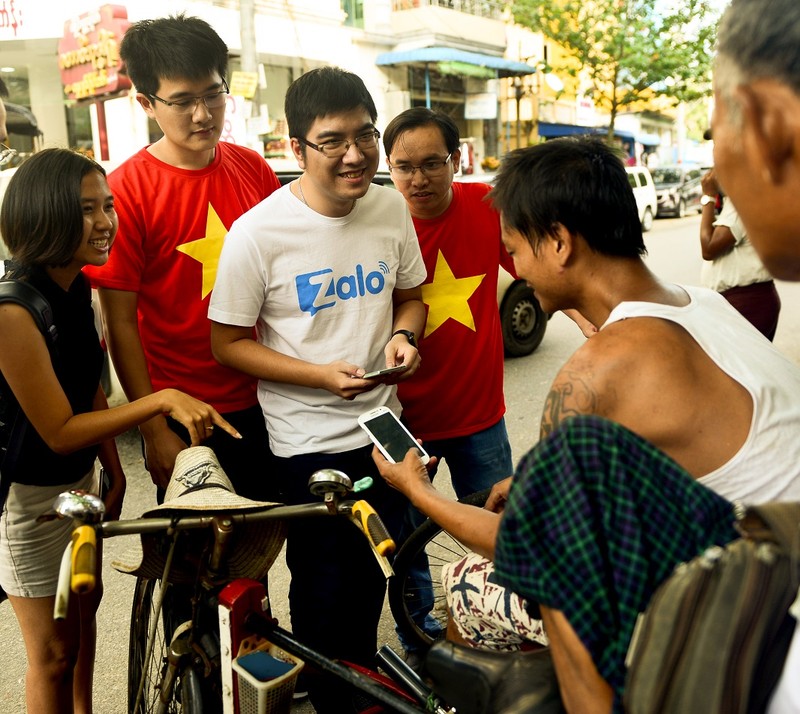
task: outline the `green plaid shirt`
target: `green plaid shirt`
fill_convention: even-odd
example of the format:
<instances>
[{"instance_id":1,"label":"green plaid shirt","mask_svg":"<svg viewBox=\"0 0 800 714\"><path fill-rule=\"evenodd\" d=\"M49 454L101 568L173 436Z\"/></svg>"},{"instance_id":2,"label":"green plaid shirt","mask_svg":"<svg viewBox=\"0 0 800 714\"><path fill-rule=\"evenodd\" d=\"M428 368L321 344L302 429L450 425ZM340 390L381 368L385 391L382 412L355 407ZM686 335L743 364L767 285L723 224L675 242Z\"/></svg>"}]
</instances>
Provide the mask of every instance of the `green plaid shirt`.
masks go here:
<instances>
[{"instance_id":1,"label":"green plaid shirt","mask_svg":"<svg viewBox=\"0 0 800 714\"><path fill-rule=\"evenodd\" d=\"M530 602L532 616L538 611L537 602L562 612L589 651L598 670L615 691L616 707L620 708L625 678L624 660L637 615L644 610L653 592L678 563L689 560L712 544L724 544L736 538L731 503L700 484L661 451L623 427L596 417L580 416L567 421L528 453L518 465L496 545L495 562L498 581Z\"/></svg>"}]
</instances>

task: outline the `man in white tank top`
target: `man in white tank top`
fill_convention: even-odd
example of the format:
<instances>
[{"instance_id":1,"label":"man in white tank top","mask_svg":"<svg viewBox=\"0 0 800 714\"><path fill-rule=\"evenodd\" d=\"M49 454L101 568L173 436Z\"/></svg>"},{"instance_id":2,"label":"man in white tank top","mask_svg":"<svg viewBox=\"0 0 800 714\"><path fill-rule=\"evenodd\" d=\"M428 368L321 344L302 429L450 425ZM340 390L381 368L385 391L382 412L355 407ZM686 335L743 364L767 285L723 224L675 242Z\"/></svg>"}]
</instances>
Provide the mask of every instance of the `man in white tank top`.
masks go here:
<instances>
[{"instance_id":1,"label":"man in white tank top","mask_svg":"<svg viewBox=\"0 0 800 714\"><path fill-rule=\"evenodd\" d=\"M575 309L600 329L569 358L553 382L542 417L541 436L546 438L570 416L597 415L617 423L660 448L691 475L729 500L742 499L752 502L800 498L800 438L800 369L784 358L762 335L715 291L666 283L649 271L642 258L645 253L635 203L622 163L600 139L558 140L512 153L505 160L490 196L501 214L504 244L514 260L517 273L533 285L544 311ZM500 525L498 513L473 511L436 493L409 457L402 465L381 464L382 475L406 494L417 507L484 556L492 556ZM567 710L602 711L611 706L612 692L563 611L540 607L554 654L568 651L577 658L556 664ZM496 489L487 506L500 512L508 490Z\"/></svg>"}]
</instances>

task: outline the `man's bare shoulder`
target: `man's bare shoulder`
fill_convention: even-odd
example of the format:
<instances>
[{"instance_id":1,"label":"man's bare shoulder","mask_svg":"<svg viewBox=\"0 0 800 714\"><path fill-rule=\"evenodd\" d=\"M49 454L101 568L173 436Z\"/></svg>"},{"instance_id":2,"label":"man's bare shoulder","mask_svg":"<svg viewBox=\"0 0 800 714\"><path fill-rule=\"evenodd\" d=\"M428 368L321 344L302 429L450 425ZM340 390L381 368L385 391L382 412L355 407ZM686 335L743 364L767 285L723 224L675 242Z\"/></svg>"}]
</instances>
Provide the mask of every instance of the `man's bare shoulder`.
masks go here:
<instances>
[{"instance_id":1,"label":"man's bare shoulder","mask_svg":"<svg viewBox=\"0 0 800 714\"><path fill-rule=\"evenodd\" d=\"M669 389L671 375L681 369L691 338L680 326L658 318L633 318L609 325L587 340L569 359L557 373L547 397L541 424L542 435L546 435L568 417L580 414L593 414L619 421L623 414L628 414L631 400L640 402L652 399L654 385L659 385L657 389Z\"/></svg>"}]
</instances>

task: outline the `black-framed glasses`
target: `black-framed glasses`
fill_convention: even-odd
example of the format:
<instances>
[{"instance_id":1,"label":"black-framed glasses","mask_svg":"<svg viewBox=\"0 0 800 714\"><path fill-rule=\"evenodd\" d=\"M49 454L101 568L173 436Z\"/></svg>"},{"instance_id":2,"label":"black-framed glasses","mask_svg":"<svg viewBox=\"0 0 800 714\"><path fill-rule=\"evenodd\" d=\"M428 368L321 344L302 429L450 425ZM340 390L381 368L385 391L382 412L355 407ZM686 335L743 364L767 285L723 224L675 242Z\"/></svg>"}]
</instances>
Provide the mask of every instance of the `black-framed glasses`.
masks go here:
<instances>
[{"instance_id":1,"label":"black-framed glasses","mask_svg":"<svg viewBox=\"0 0 800 714\"><path fill-rule=\"evenodd\" d=\"M402 179L409 179L413 177L414 173L418 170L427 177L436 177L443 174L446 167L450 161L452 154L448 154L443 160L429 161L419 165L395 165L389 164L389 169L391 173Z\"/></svg>"},{"instance_id":2,"label":"black-framed glasses","mask_svg":"<svg viewBox=\"0 0 800 714\"><path fill-rule=\"evenodd\" d=\"M14 149L4 144L0 143L0 166L4 165L10 161L18 152Z\"/></svg>"},{"instance_id":3,"label":"black-framed glasses","mask_svg":"<svg viewBox=\"0 0 800 714\"><path fill-rule=\"evenodd\" d=\"M222 82L224 88L216 92L209 94L200 96L188 97L176 100L168 101L154 94L150 95L151 98L156 100L168 107L176 114L193 114L199 102L203 103L207 109L215 109L224 106L226 98L229 93L229 88L224 78Z\"/></svg>"},{"instance_id":4,"label":"black-framed glasses","mask_svg":"<svg viewBox=\"0 0 800 714\"><path fill-rule=\"evenodd\" d=\"M352 142L345 140L334 140L328 141L318 144L313 143L305 139L298 137L297 138L300 143L318 151L328 158L340 158L346 154L351 146L354 145L363 153L377 149L380 136L380 132L376 130L361 135L354 138Z\"/></svg>"}]
</instances>

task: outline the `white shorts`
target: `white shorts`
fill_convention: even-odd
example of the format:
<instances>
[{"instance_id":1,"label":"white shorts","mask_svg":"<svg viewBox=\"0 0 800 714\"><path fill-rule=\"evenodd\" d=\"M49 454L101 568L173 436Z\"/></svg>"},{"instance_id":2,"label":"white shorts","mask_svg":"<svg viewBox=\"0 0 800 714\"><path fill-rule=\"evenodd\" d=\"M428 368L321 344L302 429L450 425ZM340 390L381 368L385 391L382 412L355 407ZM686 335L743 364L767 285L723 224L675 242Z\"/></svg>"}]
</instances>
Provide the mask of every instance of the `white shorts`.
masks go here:
<instances>
[{"instance_id":1,"label":"white shorts","mask_svg":"<svg viewBox=\"0 0 800 714\"><path fill-rule=\"evenodd\" d=\"M72 489L83 489L97 494L97 482L93 468L85 477L76 483L53 486L36 486L12 483L0 519L0 584L8 595L29 598L55 596L60 565L63 553L70 539L74 525L72 519L56 519L39 523L36 519L45 512L50 511L57 496L64 491Z\"/></svg>"},{"instance_id":2,"label":"white shorts","mask_svg":"<svg viewBox=\"0 0 800 714\"><path fill-rule=\"evenodd\" d=\"M442 567L442 580L451 617L463 639L474 647L508 651L517 650L525 643L535 642L544 645L549 644L541 621L530 617L527 612L525 600L495 582L493 563L473 552L461 559Z\"/></svg>"}]
</instances>

